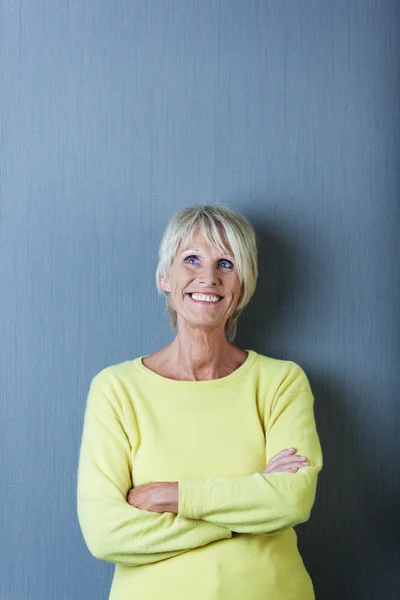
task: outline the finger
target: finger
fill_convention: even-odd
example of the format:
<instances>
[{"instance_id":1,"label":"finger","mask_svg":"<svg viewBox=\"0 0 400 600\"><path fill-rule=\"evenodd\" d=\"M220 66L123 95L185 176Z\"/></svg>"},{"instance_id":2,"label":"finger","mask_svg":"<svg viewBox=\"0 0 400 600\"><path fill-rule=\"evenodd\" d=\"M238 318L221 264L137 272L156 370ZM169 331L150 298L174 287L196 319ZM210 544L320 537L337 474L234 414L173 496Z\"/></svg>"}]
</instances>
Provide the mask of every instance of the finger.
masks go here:
<instances>
[{"instance_id":1,"label":"finger","mask_svg":"<svg viewBox=\"0 0 400 600\"><path fill-rule=\"evenodd\" d=\"M273 461L285 459L290 458L292 458L292 456L302 456L301 454L297 454L295 449L290 449L290 451L288 450L283 450L274 456L273 456L269 462L273 462Z\"/></svg>"},{"instance_id":2,"label":"finger","mask_svg":"<svg viewBox=\"0 0 400 600\"><path fill-rule=\"evenodd\" d=\"M294 459L302 461L306 460L306 457L301 455L293 454L280 454L282 455L277 455L271 459L268 463L270 465L282 464L283 463Z\"/></svg>"},{"instance_id":3,"label":"finger","mask_svg":"<svg viewBox=\"0 0 400 600\"><path fill-rule=\"evenodd\" d=\"M302 464L307 462L307 461L306 457L302 456L291 456L293 457L289 457L283 458L278 460L273 463L273 466L283 466L293 464L291 463L298 464Z\"/></svg>"},{"instance_id":4,"label":"finger","mask_svg":"<svg viewBox=\"0 0 400 600\"><path fill-rule=\"evenodd\" d=\"M304 468L308 466L308 462L307 464L302 464L296 463L298 464L288 464L282 465L278 467L273 468L271 472L282 472L287 471L292 469L297 471L302 468Z\"/></svg>"},{"instance_id":5,"label":"finger","mask_svg":"<svg viewBox=\"0 0 400 600\"><path fill-rule=\"evenodd\" d=\"M302 463L304 464L290 465L283 466L281 470L284 471L296 470L297 471L301 469L309 466L309 463Z\"/></svg>"},{"instance_id":6,"label":"finger","mask_svg":"<svg viewBox=\"0 0 400 600\"><path fill-rule=\"evenodd\" d=\"M264 469L263 473L282 471L289 468L294 468L298 469L310 465L306 460L302 460L298 457L292 457L292 458L280 461L281 462L276 462L272 464L269 463Z\"/></svg>"},{"instance_id":7,"label":"finger","mask_svg":"<svg viewBox=\"0 0 400 600\"><path fill-rule=\"evenodd\" d=\"M275 469L280 469L288 467L297 467L308 466L308 462L295 457L292 459L280 462L271 466Z\"/></svg>"},{"instance_id":8,"label":"finger","mask_svg":"<svg viewBox=\"0 0 400 600\"><path fill-rule=\"evenodd\" d=\"M287 462L280 465L279 468L283 469L292 467L301 468L305 466L307 466L310 464L306 461L289 461L291 462Z\"/></svg>"},{"instance_id":9,"label":"finger","mask_svg":"<svg viewBox=\"0 0 400 600\"><path fill-rule=\"evenodd\" d=\"M296 449L294 448L289 448L279 452L271 458L268 464L280 459L281 458L289 456L296 452Z\"/></svg>"},{"instance_id":10,"label":"finger","mask_svg":"<svg viewBox=\"0 0 400 600\"><path fill-rule=\"evenodd\" d=\"M292 447L281 450L275 456L283 455L292 454L296 452L296 448Z\"/></svg>"}]
</instances>

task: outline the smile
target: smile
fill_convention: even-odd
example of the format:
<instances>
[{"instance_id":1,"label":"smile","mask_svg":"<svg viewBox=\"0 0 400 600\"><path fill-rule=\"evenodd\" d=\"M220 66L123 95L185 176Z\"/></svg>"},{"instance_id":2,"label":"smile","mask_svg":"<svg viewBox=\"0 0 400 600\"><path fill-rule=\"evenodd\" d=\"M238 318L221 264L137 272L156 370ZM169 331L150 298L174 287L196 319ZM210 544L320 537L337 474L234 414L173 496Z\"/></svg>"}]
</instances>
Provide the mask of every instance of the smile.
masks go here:
<instances>
[{"instance_id":1,"label":"smile","mask_svg":"<svg viewBox=\"0 0 400 600\"><path fill-rule=\"evenodd\" d=\"M187 294L193 301L198 302L212 303L215 304L219 302L219 301L223 299L224 298L218 295L207 294L195 293L190 293L188 294Z\"/></svg>"}]
</instances>

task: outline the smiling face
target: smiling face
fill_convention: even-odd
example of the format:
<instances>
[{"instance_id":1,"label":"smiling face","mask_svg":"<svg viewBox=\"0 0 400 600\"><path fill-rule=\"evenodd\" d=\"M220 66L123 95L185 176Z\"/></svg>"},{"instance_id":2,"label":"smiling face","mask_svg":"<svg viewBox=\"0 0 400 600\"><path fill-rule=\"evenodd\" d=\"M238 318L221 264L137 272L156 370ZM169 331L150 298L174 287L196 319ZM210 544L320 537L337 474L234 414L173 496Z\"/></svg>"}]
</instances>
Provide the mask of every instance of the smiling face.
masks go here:
<instances>
[{"instance_id":1,"label":"smiling face","mask_svg":"<svg viewBox=\"0 0 400 600\"><path fill-rule=\"evenodd\" d=\"M201 231L197 230L190 240L183 240L180 244L175 258L170 268L168 277L160 277L161 288L170 295L172 305L177 314L178 328L182 320L193 326L214 328L218 326L224 327L227 320L234 312L240 298L242 289L235 261L234 256L221 251L206 240Z\"/></svg>"}]
</instances>

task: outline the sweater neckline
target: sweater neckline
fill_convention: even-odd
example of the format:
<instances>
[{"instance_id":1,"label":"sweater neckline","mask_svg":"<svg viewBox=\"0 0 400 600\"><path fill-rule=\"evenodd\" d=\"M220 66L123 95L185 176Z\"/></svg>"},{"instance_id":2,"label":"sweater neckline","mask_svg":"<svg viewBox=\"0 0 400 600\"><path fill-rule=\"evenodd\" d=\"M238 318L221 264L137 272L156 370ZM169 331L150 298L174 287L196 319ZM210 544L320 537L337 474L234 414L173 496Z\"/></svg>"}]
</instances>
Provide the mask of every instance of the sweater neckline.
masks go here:
<instances>
[{"instance_id":1,"label":"sweater neckline","mask_svg":"<svg viewBox=\"0 0 400 600\"><path fill-rule=\"evenodd\" d=\"M133 360L133 364L140 372L140 373L156 382L171 386L192 388L203 388L201 389L218 387L228 385L242 377L252 366L257 356L257 352L247 349L244 350L248 353L248 355L244 362L233 372L223 377L215 379L194 381L190 380L177 380L165 377L151 370L143 364L142 359L147 357L144 355Z\"/></svg>"}]
</instances>

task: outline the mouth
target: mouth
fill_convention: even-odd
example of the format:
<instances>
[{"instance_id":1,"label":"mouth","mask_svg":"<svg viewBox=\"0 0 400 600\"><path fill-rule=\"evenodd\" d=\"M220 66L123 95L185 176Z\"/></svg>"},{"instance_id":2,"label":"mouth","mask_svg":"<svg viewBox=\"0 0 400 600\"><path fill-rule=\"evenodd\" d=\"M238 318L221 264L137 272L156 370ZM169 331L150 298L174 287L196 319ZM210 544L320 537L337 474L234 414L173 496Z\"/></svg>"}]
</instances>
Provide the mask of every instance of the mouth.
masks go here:
<instances>
[{"instance_id":1,"label":"mouth","mask_svg":"<svg viewBox=\"0 0 400 600\"><path fill-rule=\"evenodd\" d=\"M206 294L196 292L185 294L194 302L200 304L211 304L209 305L217 304L222 301L224 297L221 296L216 294Z\"/></svg>"}]
</instances>

